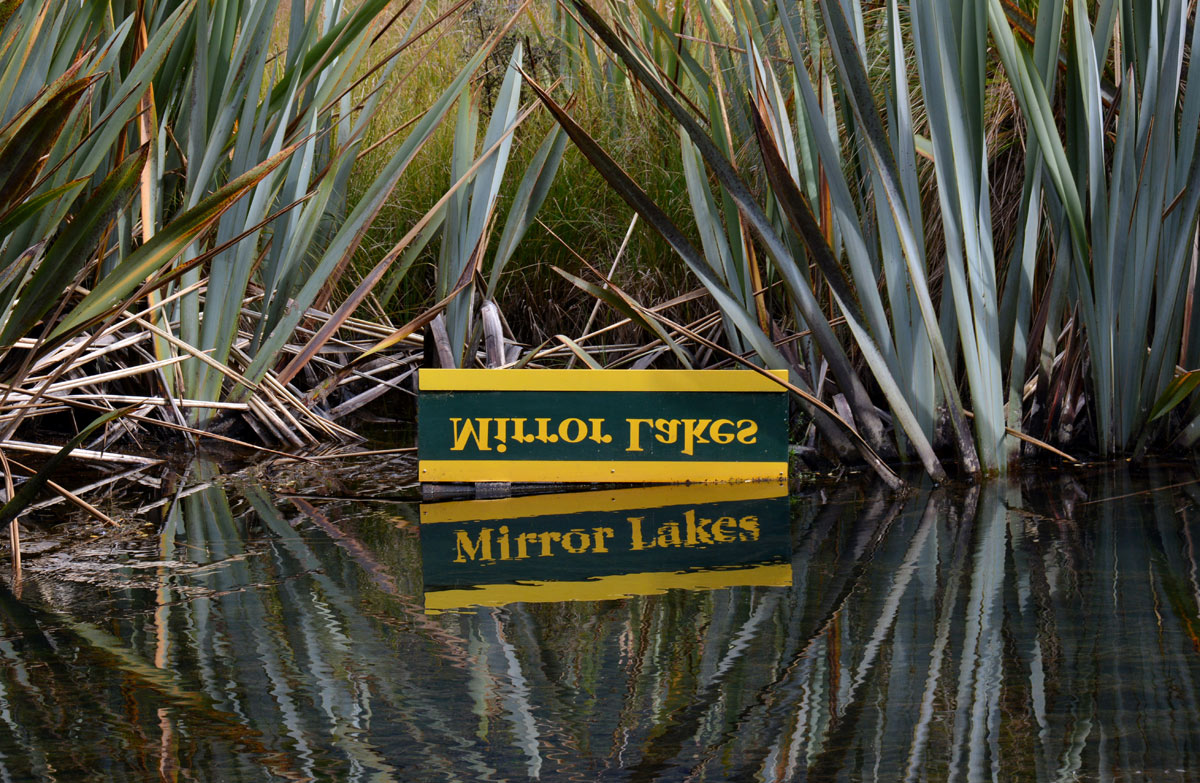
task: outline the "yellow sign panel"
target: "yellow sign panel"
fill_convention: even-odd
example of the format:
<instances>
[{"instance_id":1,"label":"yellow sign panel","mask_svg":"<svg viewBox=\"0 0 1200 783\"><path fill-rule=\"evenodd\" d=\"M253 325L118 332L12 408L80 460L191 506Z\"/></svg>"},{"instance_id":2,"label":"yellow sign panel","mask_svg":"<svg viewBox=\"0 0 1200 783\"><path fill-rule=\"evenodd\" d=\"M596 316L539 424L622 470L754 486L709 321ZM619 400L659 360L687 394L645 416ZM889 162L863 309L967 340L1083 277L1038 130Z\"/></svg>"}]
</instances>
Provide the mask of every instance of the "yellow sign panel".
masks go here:
<instances>
[{"instance_id":1,"label":"yellow sign panel","mask_svg":"<svg viewBox=\"0 0 1200 783\"><path fill-rule=\"evenodd\" d=\"M752 371L600 370L477 370L421 370L418 418L419 475L422 482L477 482L481 481L622 483L723 482L784 479L787 474L787 394L775 378L786 379L785 370L767 375Z\"/></svg>"}]
</instances>

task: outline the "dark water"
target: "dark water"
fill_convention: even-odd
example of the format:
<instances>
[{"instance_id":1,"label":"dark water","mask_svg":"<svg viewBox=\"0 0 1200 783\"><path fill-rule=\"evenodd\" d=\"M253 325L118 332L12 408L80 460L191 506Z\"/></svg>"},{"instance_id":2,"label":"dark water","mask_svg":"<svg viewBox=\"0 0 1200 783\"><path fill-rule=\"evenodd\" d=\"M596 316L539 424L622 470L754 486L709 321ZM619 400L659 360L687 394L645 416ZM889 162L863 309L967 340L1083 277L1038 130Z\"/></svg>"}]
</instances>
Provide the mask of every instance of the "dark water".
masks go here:
<instances>
[{"instance_id":1,"label":"dark water","mask_svg":"<svg viewBox=\"0 0 1200 783\"><path fill-rule=\"evenodd\" d=\"M789 499L761 488L642 490L466 505L290 500L243 481L199 485L156 509L145 540L104 544L66 558L28 556L22 583L0 590L0 780L397 780L401 781L1200 780L1200 579L1196 548L1200 535L1200 478L1194 469L1164 469L1136 474L1046 474L968 491L917 491L901 499L864 486L834 487Z\"/></svg>"}]
</instances>

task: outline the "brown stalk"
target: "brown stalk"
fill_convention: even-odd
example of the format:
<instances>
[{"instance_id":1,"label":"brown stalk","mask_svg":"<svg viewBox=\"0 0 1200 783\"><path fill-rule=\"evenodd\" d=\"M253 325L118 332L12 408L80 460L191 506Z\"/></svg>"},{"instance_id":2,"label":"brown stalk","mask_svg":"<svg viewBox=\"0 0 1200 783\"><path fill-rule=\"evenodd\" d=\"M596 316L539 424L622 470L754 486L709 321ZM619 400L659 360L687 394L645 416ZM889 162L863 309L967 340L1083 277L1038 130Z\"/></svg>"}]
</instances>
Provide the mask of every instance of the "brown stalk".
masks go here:
<instances>
[{"instance_id":1,"label":"brown stalk","mask_svg":"<svg viewBox=\"0 0 1200 783\"><path fill-rule=\"evenodd\" d=\"M20 583L21 576L20 534L17 517L9 522L9 534L14 586ZM0 449L0 465L3 469L5 486L5 502L11 501L15 494L15 489L12 477L11 467L3 449Z\"/></svg>"},{"instance_id":2,"label":"brown stalk","mask_svg":"<svg viewBox=\"0 0 1200 783\"><path fill-rule=\"evenodd\" d=\"M398 45L382 57L380 61L370 68L338 95L332 98L321 109L319 114L323 114L334 106L345 96L361 85L376 72L410 46L420 40L433 29L473 0L460 0L459 2L430 22L426 26ZM372 46L376 43L385 30L392 25L399 16L411 6L413 0L407 0L401 8L394 14L392 19L371 42ZM449 31L445 31L434 42L435 46Z\"/></svg>"},{"instance_id":3,"label":"brown stalk","mask_svg":"<svg viewBox=\"0 0 1200 783\"><path fill-rule=\"evenodd\" d=\"M608 278L612 278L620 261L628 246L638 219L638 214L635 212L620 246L608 271ZM599 310L601 303L598 299L594 304L582 331L586 334L591 327ZM575 360L574 355L567 364L568 369L572 368ZM554 234L557 239L565 245L566 244L558 235Z\"/></svg>"},{"instance_id":4,"label":"brown stalk","mask_svg":"<svg viewBox=\"0 0 1200 783\"><path fill-rule=\"evenodd\" d=\"M1005 426L1006 433L1024 442L1049 452L1062 458L1067 461L1075 464L1079 464L1079 460L1046 442L1033 437L1013 428ZM974 419L974 415L972 411L964 410L964 415L970 419Z\"/></svg>"},{"instance_id":5,"label":"brown stalk","mask_svg":"<svg viewBox=\"0 0 1200 783\"><path fill-rule=\"evenodd\" d=\"M47 480L46 486L66 500L103 523L114 526L118 523L91 504L84 500L75 493L51 480ZM34 473L33 469L15 460L10 461L19 468ZM15 524L15 520L11 524Z\"/></svg>"},{"instance_id":6,"label":"brown stalk","mask_svg":"<svg viewBox=\"0 0 1200 783\"><path fill-rule=\"evenodd\" d=\"M133 414L126 414L125 418L135 421L176 431L184 432L199 438L205 438L222 442L275 456L282 456L301 461L309 461L307 457L291 454L230 437L183 425L166 421ZM72 407L95 411L107 411L111 408L85 402L74 397L58 397L46 395L50 398ZM160 462L156 460L151 462Z\"/></svg>"}]
</instances>

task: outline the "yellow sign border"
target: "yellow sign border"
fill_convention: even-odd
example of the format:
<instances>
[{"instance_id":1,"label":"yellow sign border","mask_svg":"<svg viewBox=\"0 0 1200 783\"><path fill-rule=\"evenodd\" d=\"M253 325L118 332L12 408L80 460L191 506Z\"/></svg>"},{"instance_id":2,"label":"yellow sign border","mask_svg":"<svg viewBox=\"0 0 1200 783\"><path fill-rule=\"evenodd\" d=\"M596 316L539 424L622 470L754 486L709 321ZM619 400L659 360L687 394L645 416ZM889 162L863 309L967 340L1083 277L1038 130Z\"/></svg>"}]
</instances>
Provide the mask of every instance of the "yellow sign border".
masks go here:
<instances>
[{"instance_id":1,"label":"yellow sign border","mask_svg":"<svg viewBox=\"0 0 1200 783\"><path fill-rule=\"evenodd\" d=\"M497 607L520 602L599 601L665 593L669 589L717 589L740 586L785 587L792 584L792 568L790 562L757 566L688 572L657 572L611 575L577 582L537 581L432 591L424 594L426 613L434 613L476 607Z\"/></svg>"},{"instance_id":2,"label":"yellow sign border","mask_svg":"<svg viewBox=\"0 0 1200 783\"><path fill-rule=\"evenodd\" d=\"M419 465L419 481L424 482L479 482L496 481L542 483L593 482L638 483L713 483L787 480L788 462L732 462L710 461L676 462L654 461L553 461L531 460L512 461L494 460L420 460Z\"/></svg>"},{"instance_id":3,"label":"yellow sign border","mask_svg":"<svg viewBox=\"0 0 1200 783\"><path fill-rule=\"evenodd\" d=\"M690 504L695 505L786 497L787 487L781 482L760 481L735 484L672 485L638 488L550 494L491 499L483 499L422 504L420 510L420 524L508 520L568 514L648 509Z\"/></svg>"},{"instance_id":4,"label":"yellow sign border","mask_svg":"<svg viewBox=\"0 0 1200 783\"><path fill-rule=\"evenodd\" d=\"M418 372L419 390L423 392L524 391L568 392L573 391L621 392L783 392L785 387L758 372L745 370L629 370L487 369L448 369L426 368ZM788 378L787 370L770 370L771 374L785 382Z\"/></svg>"}]
</instances>

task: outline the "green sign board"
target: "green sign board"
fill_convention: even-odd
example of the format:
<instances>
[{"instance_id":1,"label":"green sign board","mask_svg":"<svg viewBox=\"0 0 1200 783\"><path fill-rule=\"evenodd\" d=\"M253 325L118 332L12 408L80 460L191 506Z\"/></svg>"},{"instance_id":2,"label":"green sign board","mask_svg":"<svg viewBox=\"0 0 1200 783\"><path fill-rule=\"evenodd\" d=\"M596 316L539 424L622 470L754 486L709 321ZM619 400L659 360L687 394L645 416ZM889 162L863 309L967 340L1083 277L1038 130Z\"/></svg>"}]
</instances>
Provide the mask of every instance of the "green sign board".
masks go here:
<instances>
[{"instance_id":1,"label":"green sign board","mask_svg":"<svg viewBox=\"0 0 1200 783\"><path fill-rule=\"evenodd\" d=\"M421 506L421 541L426 608L435 611L471 606L493 606L522 601L545 602L604 599L655 593L671 588L708 589L738 585L790 585L790 531L786 487L778 482L754 482L730 485L672 486L426 504Z\"/></svg>"},{"instance_id":2,"label":"green sign board","mask_svg":"<svg viewBox=\"0 0 1200 783\"><path fill-rule=\"evenodd\" d=\"M418 444L421 482L723 482L787 478L787 397L785 387L754 371L598 370L454 370L426 369L419 372Z\"/></svg>"}]
</instances>

